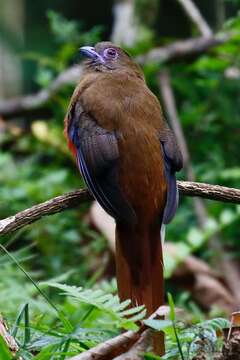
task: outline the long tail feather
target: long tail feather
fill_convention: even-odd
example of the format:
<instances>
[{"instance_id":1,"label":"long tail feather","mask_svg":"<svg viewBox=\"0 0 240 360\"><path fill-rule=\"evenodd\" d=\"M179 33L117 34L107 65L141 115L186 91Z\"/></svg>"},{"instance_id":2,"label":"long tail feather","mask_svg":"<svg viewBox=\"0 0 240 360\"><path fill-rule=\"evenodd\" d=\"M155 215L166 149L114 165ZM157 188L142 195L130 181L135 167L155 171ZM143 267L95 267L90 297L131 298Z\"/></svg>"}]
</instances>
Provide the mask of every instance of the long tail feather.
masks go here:
<instances>
[{"instance_id":1,"label":"long tail feather","mask_svg":"<svg viewBox=\"0 0 240 360\"><path fill-rule=\"evenodd\" d=\"M159 306L163 305L164 301L163 263L162 252L162 248L160 236L160 223L156 223L152 226L148 227L139 224L135 226L128 226L117 222L116 231L116 265L117 273L118 291L121 301L131 298L133 306L138 305L145 304L148 315L152 314ZM164 353L163 345L163 333L154 338L154 350L160 355Z\"/></svg>"}]
</instances>

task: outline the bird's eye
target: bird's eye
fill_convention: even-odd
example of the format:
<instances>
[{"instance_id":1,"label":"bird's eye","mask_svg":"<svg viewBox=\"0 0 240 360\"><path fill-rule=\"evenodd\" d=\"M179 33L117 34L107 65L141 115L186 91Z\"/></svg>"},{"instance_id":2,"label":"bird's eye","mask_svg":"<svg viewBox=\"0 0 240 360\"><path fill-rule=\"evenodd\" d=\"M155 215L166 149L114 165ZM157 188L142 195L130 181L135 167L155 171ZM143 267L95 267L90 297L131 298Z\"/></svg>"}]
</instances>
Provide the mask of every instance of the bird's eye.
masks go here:
<instances>
[{"instance_id":1,"label":"bird's eye","mask_svg":"<svg viewBox=\"0 0 240 360\"><path fill-rule=\"evenodd\" d=\"M109 48L105 49L103 54L105 58L110 59L116 59L118 54L117 53L116 49L112 48Z\"/></svg>"}]
</instances>

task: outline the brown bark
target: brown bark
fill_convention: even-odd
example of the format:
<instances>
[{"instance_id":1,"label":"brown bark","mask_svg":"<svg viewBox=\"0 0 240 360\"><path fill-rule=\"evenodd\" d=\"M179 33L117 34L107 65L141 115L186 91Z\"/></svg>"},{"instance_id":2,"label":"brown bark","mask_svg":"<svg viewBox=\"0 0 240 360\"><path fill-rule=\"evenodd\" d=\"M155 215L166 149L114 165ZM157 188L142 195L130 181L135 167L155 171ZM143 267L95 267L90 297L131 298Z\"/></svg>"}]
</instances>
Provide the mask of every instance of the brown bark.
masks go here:
<instances>
[{"instance_id":1,"label":"brown bark","mask_svg":"<svg viewBox=\"0 0 240 360\"><path fill-rule=\"evenodd\" d=\"M177 41L165 47L156 48L151 50L146 54L138 56L136 60L141 64L144 64L148 62L159 62L163 63L175 60L186 57L192 55L199 55L211 49L212 48L222 44L226 42L230 39L230 36L226 34L220 34L222 35L217 35L210 37L200 37L183 40Z\"/></svg>"},{"instance_id":2,"label":"brown bark","mask_svg":"<svg viewBox=\"0 0 240 360\"><path fill-rule=\"evenodd\" d=\"M0 236L17 230L21 228L38 220L44 216L51 215L65 210L71 208L73 208L81 204L90 200L91 196L86 189L82 189L65 194L54 198L24 210L14 215L0 221Z\"/></svg>"},{"instance_id":3,"label":"brown bark","mask_svg":"<svg viewBox=\"0 0 240 360\"><path fill-rule=\"evenodd\" d=\"M197 196L208 199L239 204L240 202L240 189L230 188L218 185L212 185L205 183L186 181L178 181L178 186L180 193L181 194L185 196Z\"/></svg>"},{"instance_id":4,"label":"brown bark","mask_svg":"<svg viewBox=\"0 0 240 360\"><path fill-rule=\"evenodd\" d=\"M24 210L14 215L1 220L0 221L0 236L17 230L40 219L44 216L51 215L65 210L71 208L73 208L92 199L92 197L86 189L80 189L54 198ZM178 181L178 185L180 194L188 196L198 196L214 200L233 203L240 203L240 189L229 188L217 185L212 185L203 183L199 183L184 181Z\"/></svg>"},{"instance_id":5,"label":"brown bark","mask_svg":"<svg viewBox=\"0 0 240 360\"><path fill-rule=\"evenodd\" d=\"M149 330L145 330L141 335L138 341L132 347L128 352L122 354L117 357L114 358L114 360L139 360L143 359L143 353L146 352L147 349L150 344L151 335L151 331Z\"/></svg>"},{"instance_id":6,"label":"brown bark","mask_svg":"<svg viewBox=\"0 0 240 360\"><path fill-rule=\"evenodd\" d=\"M108 340L87 351L73 357L68 360L110 360L119 355L127 351L140 337L140 333L138 332L128 331L118 336Z\"/></svg>"}]
</instances>

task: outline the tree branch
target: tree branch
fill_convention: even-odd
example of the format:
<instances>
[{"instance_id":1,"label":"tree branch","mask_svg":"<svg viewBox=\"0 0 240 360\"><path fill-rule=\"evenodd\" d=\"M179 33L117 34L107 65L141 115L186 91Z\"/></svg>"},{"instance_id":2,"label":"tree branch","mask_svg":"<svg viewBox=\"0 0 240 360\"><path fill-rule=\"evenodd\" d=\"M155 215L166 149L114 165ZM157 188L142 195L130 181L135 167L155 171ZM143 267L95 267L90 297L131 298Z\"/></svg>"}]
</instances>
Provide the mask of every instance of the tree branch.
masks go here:
<instances>
[{"instance_id":1,"label":"tree branch","mask_svg":"<svg viewBox=\"0 0 240 360\"><path fill-rule=\"evenodd\" d=\"M159 72L159 87L162 97L163 103L167 116L167 118L174 132L178 142L183 158L184 166L188 173L188 167L191 161L186 141L178 114L176 104L174 93L171 84L170 74L169 74L168 70L164 69ZM188 181L195 181L190 177L192 177L191 170L188 175Z\"/></svg>"},{"instance_id":2,"label":"tree branch","mask_svg":"<svg viewBox=\"0 0 240 360\"><path fill-rule=\"evenodd\" d=\"M124 352L125 352L139 339L141 334L138 332L128 331L104 342L89 350L73 357L69 360L110 360Z\"/></svg>"},{"instance_id":3,"label":"tree branch","mask_svg":"<svg viewBox=\"0 0 240 360\"><path fill-rule=\"evenodd\" d=\"M167 46L153 49L148 52L147 54L141 55L137 57L137 61L141 64L145 64L147 62L167 62L188 56L193 55L198 55L203 53L207 51L212 48L222 44L226 42L230 39L230 35L226 34L222 34L220 35L215 35L211 37L200 37L177 41Z\"/></svg>"},{"instance_id":4,"label":"tree branch","mask_svg":"<svg viewBox=\"0 0 240 360\"><path fill-rule=\"evenodd\" d=\"M76 207L92 199L92 197L86 189L80 189L54 198L24 210L14 215L1 220L0 221L0 235L8 234L36 221L45 216L50 215L69 209ZM178 181L178 185L180 194L188 196L199 196L208 199L240 204L240 189L229 188L217 185L211 185L202 183L182 181Z\"/></svg>"},{"instance_id":5,"label":"tree branch","mask_svg":"<svg viewBox=\"0 0 240 360\"><path fill-rule=\"evenodd\" d=\"M27 95L22 97L14 98L7 100L0 100L0 116L5 118L9 118L23 115L30 112L33 112L34 110L43 108L54 95L62 88L66 85L75 85L80 78L82 73L82 67L78 65L74 65L63 72L51 83L49 87L41 90L37 93L32 95Z\"/></svg>"},{"instance_id":6,"label":"tree branch","mask_svg":"<svg viewBox=\"0 0 240 360\"><path fill-rule=\"evenodd\" d=\"M171 85L171 81L169 73L167 70L162 70L159 74L159 85L162 96L164 107L169 121L177 139L183 158L184 167L186 171L186 176L188 181L195 182L195 175L194 170L192 166L190 153L188 147L187 142L185 138L179 117L177 109L176 104L174 93ZM204 203L202 199L196 197L193 202L199 226L203 229L208 218Z\"/></svg>"},{"instance_id":7,"label":"tree branch","mask_svg":"<svg viewBox=\"0 0 240 360\"><path fill-rule=\"evenodd\" d=\"M29 113L45 107L49 101L63 86L75 84L77 83L82 73L82 68L80 65L76 65L66 70L62 73L53 81L49 87L41 90L38 93L8 100L4 100L0 101L0 117L6 118L10 118ZM207 37L201 37L179 41L177 41L167 46L154 49L143 55L137 56L136 61L143 65L147 62L167 62L191 55L198 55L208 50L229 40L230 36L226 34L222 34L218 36Z\"/></svg>"},{"instance_id":8,"label":"tree branch","mask_svg":"<svg viewBox=\"0 0 240 360\"><path fill-rule=\"evenodd\" d=\"M138 340L132 347L130 350L114 358L113 360L139 360L143 359L143 353L145 353L150 344L151 340L151 336L152 334L151 330L148 329L143 332Z\"/></svg>"},{"instance_id":9,"label":"tree branch","mask_svg":"<svg viewBox=\"0 0 240 360\"><path fill-rule=\"evenodd\" d=\"M208 37L212 36L213 34L211 29L205 20L197 7L192 0L177 0L180 4L184 10L187 15L190 19L196 26L199 31L203 36Z\"/></svg>"},{"instance_id":10,"label":"tree branch","mask_svg":"<svg viewBox=\"0 0 240 360\"><path fill-rule=\"evenodd\" d=\"M233 203L240 204L240 189L231 188L218 185L212 185L205 183L194 182L186 181L178 181L178 186L180 193L181 194L185 196L198 196L207 199Z\"/></svg>"},{"instance_id":11,"label":"tree branch","mask_svg":"<svg viewBox=\"0 0 240 360\"><path fill-rule=\"evenodd\" d=\"M45 216L50 215L69 209L76 207L92 199L91 195L89 193L86 189L81 189L76 191L70 192L60 196L53 198L49 200L17 213L13 216L0 220L0 236L17 230L40 219Z\"/></svg>"},{"instance_id":12,"label":"tree branch","mask_svg":"<svg viewBox=\"0 0 240 360\"><path fill-rule=\"evenodd\" d=\"M133 46L136 41L138 30L137 22L135 16L135 0L122 0L120 1L115 1L113 8L113 14L114 18L111 37L111 41L115 44L120 45L125 45L129 47Z\"/></svg>"}]
</instances>

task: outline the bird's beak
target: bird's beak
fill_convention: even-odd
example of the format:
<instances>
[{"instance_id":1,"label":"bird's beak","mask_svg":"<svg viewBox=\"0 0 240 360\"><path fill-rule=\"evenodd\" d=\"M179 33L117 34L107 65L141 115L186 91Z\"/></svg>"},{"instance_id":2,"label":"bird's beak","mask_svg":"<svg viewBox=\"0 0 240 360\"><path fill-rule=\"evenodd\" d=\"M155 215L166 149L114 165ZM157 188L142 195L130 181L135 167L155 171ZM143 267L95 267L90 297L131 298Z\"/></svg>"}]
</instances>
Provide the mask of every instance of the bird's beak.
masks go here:
<instances>
[{"instance_id":1,"label":"bird's beak","mask_svg":"<svg viewBox=\"0 0 240 360\"><path fill-rule=\"evenodd\" d=\"M94 47L88 46L84 46L79 49L82 54L88 57L93 59L98 58L100 57L98 53L96 52Z\"/></svg>"}]
</instances>

